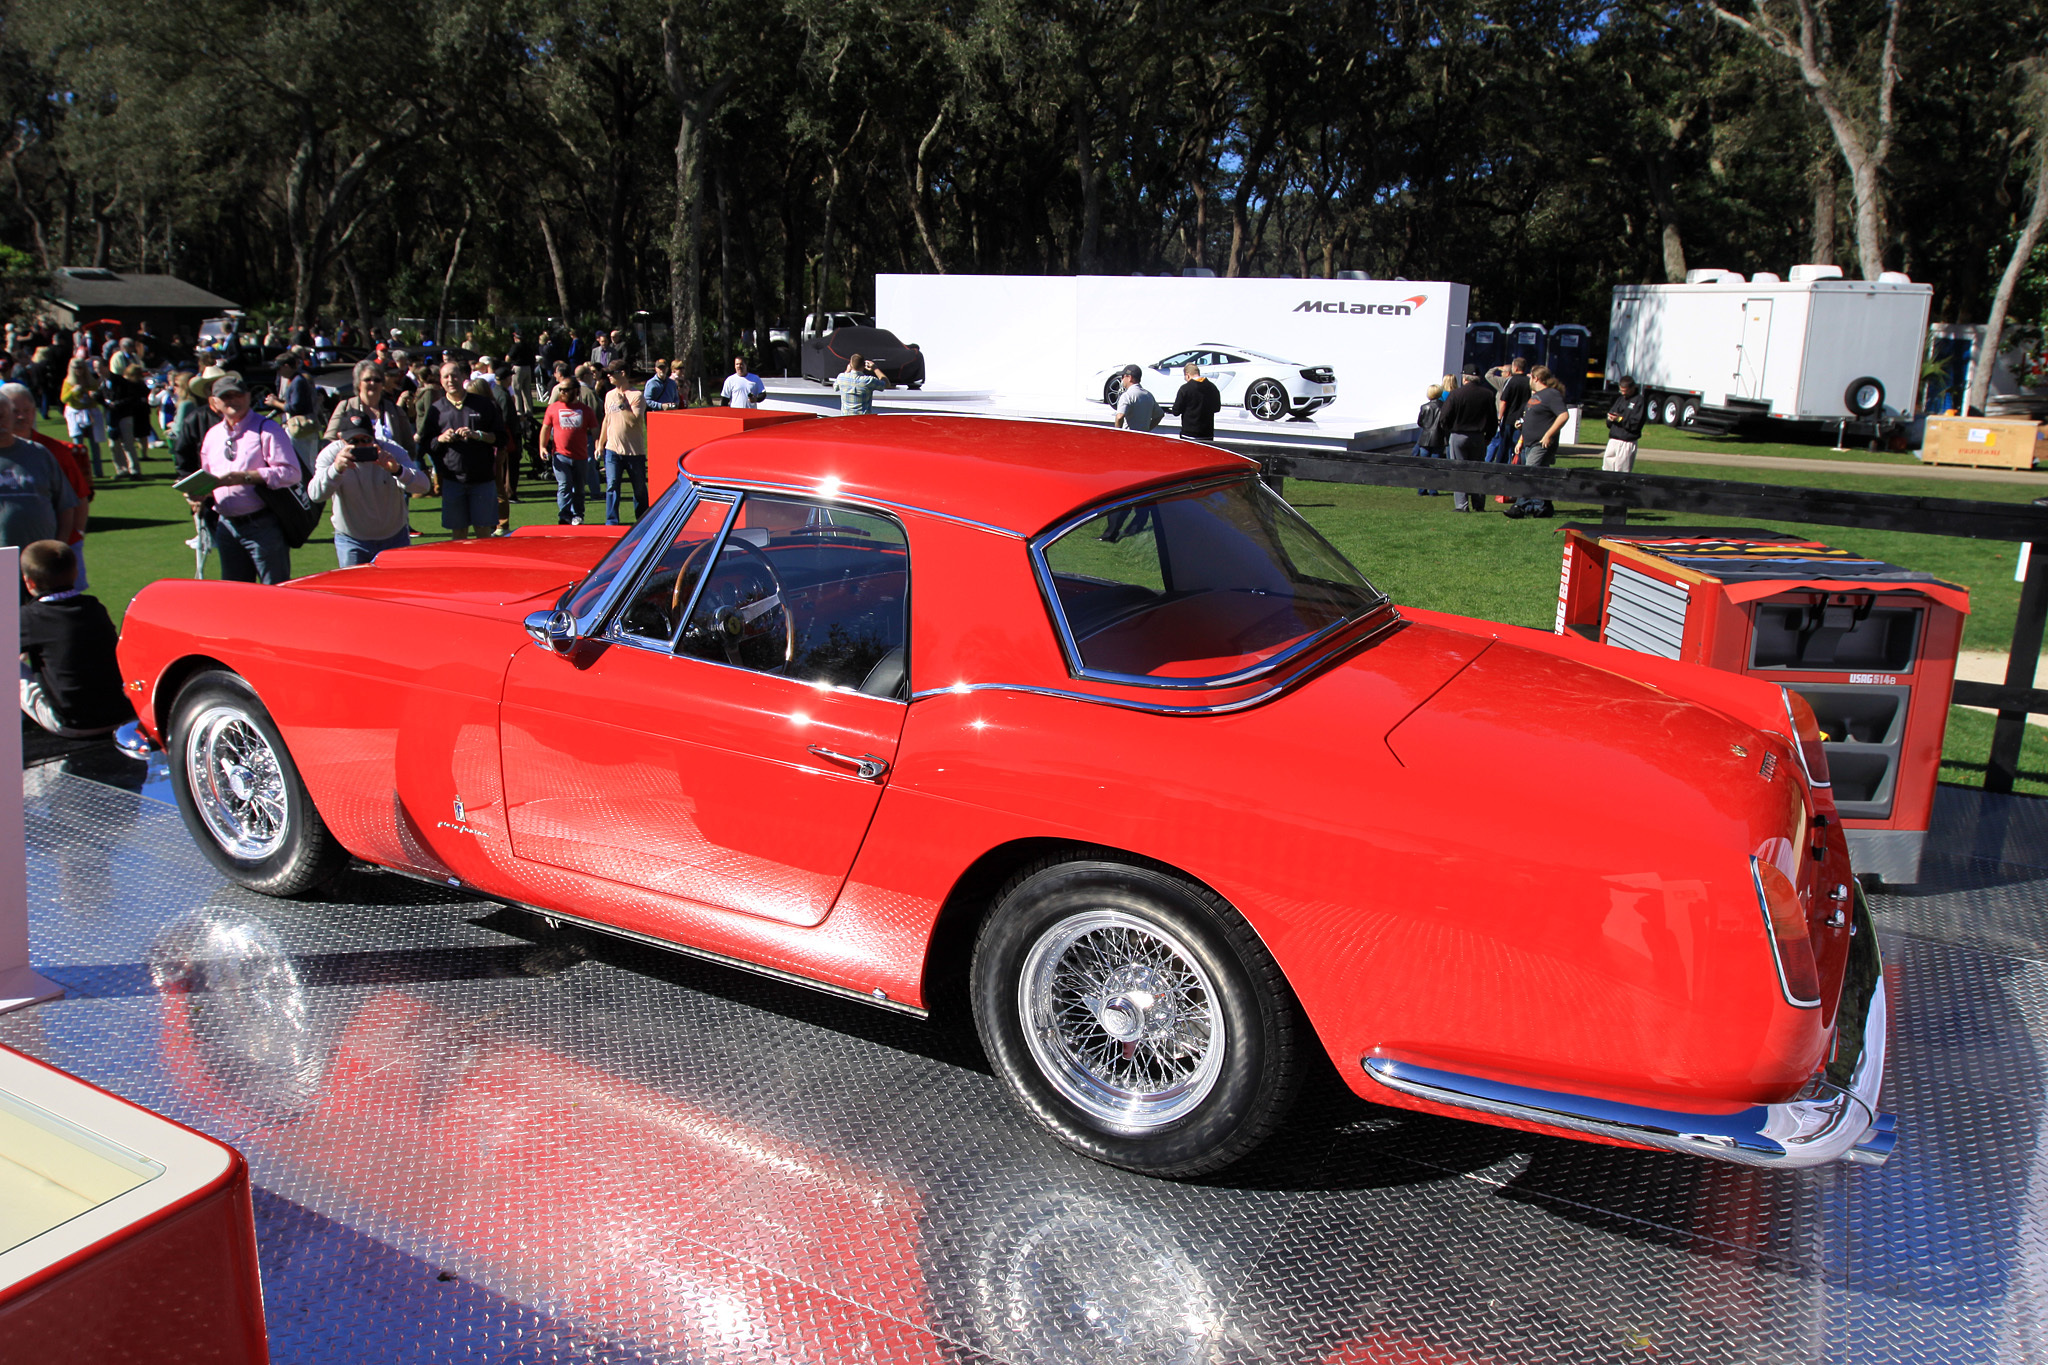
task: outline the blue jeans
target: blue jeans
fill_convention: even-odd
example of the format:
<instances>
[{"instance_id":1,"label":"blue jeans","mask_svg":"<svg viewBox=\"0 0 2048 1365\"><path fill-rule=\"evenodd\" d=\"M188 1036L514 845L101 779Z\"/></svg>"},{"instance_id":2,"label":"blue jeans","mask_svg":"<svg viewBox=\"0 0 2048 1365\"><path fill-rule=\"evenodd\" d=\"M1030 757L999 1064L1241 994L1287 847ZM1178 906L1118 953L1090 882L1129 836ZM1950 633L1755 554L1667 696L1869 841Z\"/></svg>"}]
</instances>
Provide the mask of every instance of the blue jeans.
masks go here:
<instances>
[{"instance_id":1,"label":"blue jeans","mask_svg":"<svg viewBox=\"0 0 2048 1365\"><path fill-rule=\"evenodd\" d=\"M214 526L213 539L221 558L221 576L224 581L257 582L274 585L288 581L291 577L290 554L282 528L267 509L241 518L221 515Z\"/></svg>"},{"instance_id":2,"label":"blue jeans","mask_svg":"<svg viewBox=\"0 0 2048 1365\"><path fill-rule=\"evenodd\" d=\"M642 519L647 502L646 457L608 450L604 454L605 524L618 526L622 481L630 478L635 520Z\"/></svg>"},{"instance_id":3,"label":"blue jeans","mask_svg":"<svg viewBox=\"0 0 2048 1365\"><path fill-rule=\"evenodd\" d=\"M451 531L472 527L485 534L494 529L497 521L497 485L495 480L479 483L465 483L445 477L442 485L443 495L442 526Z\"/></svg>"},{"instance_id":4,"label":"blue jeans","mask_svg":"<svg viewBox=\"0 0 2048 1365\"><path fill-rule=\"evenodd\" d=\"M573 519L581 521L585 508L584 499L588 460L580 461L558 453L551 456L551 466L557 485L558 524L567 524Z\"/></svg>"},{"instance_id":5,"label":"blue jeans","mask_svg":"<svg viewBox=\"0 0 2048 1365\"><path fill-rule=\"evenodd\" d=\"M1495 432L1486 450L1485 461L1491 463L1499 463L1508 462L1514 433L1504 426Z\"/></svg>"},{"instance_id":6,"label":"blue jeans","mask_svg":"<svg viewBox=\"0 0 2048 1365\"><path fill-rule=\"evenodd\" d=\"M333 535L339 566L345 568L368 564L383 550L410 546L412 537L410 529L404 529L392 536L380 539L358 539L338 531Z\"/></svg>"}]
</instances>

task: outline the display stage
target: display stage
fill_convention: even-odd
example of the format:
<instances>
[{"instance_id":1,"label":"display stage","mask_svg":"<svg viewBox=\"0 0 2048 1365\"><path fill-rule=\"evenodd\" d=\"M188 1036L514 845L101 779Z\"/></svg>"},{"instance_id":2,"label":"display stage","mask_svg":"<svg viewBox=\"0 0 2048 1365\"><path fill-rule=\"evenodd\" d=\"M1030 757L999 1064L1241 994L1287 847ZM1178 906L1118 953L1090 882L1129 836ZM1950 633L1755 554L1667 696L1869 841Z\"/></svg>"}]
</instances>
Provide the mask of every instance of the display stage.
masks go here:
<instances>
[{"instance_id":1,"label":"display stage","mask_svg":"<svg viewBox=\"0 0 2048 1365\"><path fill-rule=\"evenodd\" d=\"M1247 454L1341 452L1350 448L1412 450L1414 424L1367 431L1310 419L1267 422L1227 408L1215 420L1216 444ZM875 395L876 414L921 413L1051 421L1106 427L1114 427L1115 411L1106 405L1076 398L1069 402L1017 400L989 392L892 389ZM836 391L804 379L775 378L763 380L767 392L761 406L769 410L838 415L840 408ZM1153 434L1170 437L1179 436L1179 419L1168 415Z\"/></svg>"},{"instance_id":2,"label":"display stage","mask_svg":"<svg viewBox=\"0 0 2048 1365\"><path fill-rule=\"evenodd\" d=\"M1073 1156L1007 1108L970 1035L672 955L548 926L535 917L383 874L352 873L327 900L271 902L224 883L208 869L144 765L104 747L29 751L27 837L34 962L67 996L0 1019L0 1040L236 1145L252 1164L272 1358L289 1362L1323 1362L1333 1365L1565 1365L1569 1362L2025 1361L2048 1348L2048 803L1941 788L1920 894L1873 897L1897 1000L1887 1097L1902 1137L1885 1167L1774 1172L1543 1138L1375 1107L1325 1091L1250 1163L1194 1185L1135 1177Z\"/></svg>"}]
</instances>

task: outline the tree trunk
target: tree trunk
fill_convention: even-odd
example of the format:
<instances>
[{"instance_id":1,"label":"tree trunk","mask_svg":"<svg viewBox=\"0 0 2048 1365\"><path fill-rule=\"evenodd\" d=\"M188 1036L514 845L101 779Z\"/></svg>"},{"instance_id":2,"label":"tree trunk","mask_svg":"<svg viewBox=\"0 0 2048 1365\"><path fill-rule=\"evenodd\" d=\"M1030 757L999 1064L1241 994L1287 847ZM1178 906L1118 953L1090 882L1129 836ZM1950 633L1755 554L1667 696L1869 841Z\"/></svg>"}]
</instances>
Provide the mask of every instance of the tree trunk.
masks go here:
<instances>
[{"instance_id":1,"label":"tree trunk","mask_svg":"<svg viewBox=\"0 0 2048 1365\"><path fill-rule=\"evenodd\" d=\"M1986 326L1982 352L1977 358L1964 410L1966 414L1982 410L1986 402L1990 380L2000 350L2011 300L2048 220L2048 147L2036 147L2037 170L2032 186L2032 203L2030 212L1996 291Z\"/></svg>"},{"instance_id":2,"label":"tree trunk","mask_svg":"<svg viewBox=\"0 0 2048 1365\"><path fill-rule=\"evenodd\" d=\"M447 301L453 278L458 268L466 233L471 220L473 201L465 204L464 216L453 244L450 259L440 287L434 340L445 351L449 343L446 333L447 311ZM295 314L296 318L304 320L305 314Z\"/></svg>"},{"instance_id":3,"label":"tree trunk","mask_svg":"<svg viewBox=\"0 0 2048 1365\"><path fill-rule=\"evenodd\" d=\"M546 213L542 211L536 215L550 267L561 323L566 326L570 324L572 314L566 276L561 254Z\"/></svg>"},{"instance_id":4,"label":"tree trunk","mask_svg":"<svg viewBox=\"0 0 2048 1365\"><path fill-rule=\"evenodd\" d=\"M366 344L374 344L367 292L358 266L354 259L354 253L350 251L342 254L341 263L349 284L356 310L358 326Z\"/></svg>"},{"instance_id":5,"label":"tree trunk","mask_svg":"<svg viewBox=\"0 0 2048 1365\"><path fill-rule=\"evenodd\" d=\"M843 164L864 128L868 111L864 108L852 134L831 162L823 215L823 225L812 312L821 318L827 306L827 294L833 246L836 200L842 180Z\"/></svg>"},{"instance_id":6,"label":"tree trunk","mask_svg":"<svg viewBox=\"0 0 2048 1365\"><path fill-rule=\"evenodd\" d=\"M1825 0L1796 0L1799 21L1797 37L1781 26L1760 0L1752 0L1752 20L1716 6L1715 13L1795 64L1811 98L1824 117L1850 174L1854 205L1853 223L1862 278L1874 281L1882 273L1886 231L1881 181L1895 132L1893 99L1898 78L1897 37L1903 0L1887 0L1888 21L1877 74L1877 104L1874 130L1867 129L1841 104L1836 73L1830 71L1825 19L1820 10Z\"/></svg>"},{"instance_id":7,"label":"tree trunk","mask_svg":"<svg viewBox=\"0 0 2048 1365\"><path fill-rule=\"evenodd\" d=\"M1094 150L1092 105L1085 87L1076 96L1074 103L1076 150L1076 166L1082 197L1082 219L1077 259L1078 273L1097 273L1102 210L1101 180L1099 166Z\"/></svg>"},{"instance_id":8,"label":"tree trunk","mask_svg":"<svg viewBox=\"0 0 2048 1365\"><path fill-rule=\"evenodd\" d=\"M932 124L916 149L910 201L913 220L922 245L937 274L947 273L943 259L935 244L926 208L927 186L926 159L946 117L949 105L943 103Z\"/></svg>"},{"instance_id":9,"label":"tree trunk","mask_svg":"<svg viewBox=\"0 0 2048 1365\"><path fill-rule=\"evenodd\" d=\"M718 324L719 364L728 363L734 351L732 343L731 246L727 195L722 169L713 167L713 190L718 236L718 271L719 305Z\"/></svg>"},{"instance_id":10,"label":"tree trunk","mask_svg":"<svg viewBox=\"0 0 2048 1365\"><path fill-rule=\"evenodd\" d=\"M1833 264L1836 256L1836 231L1838 210L1836 177L1832 164L1821 168L1814 187L1813 213L1808 261L1817 264Z\"/></svg>"},{"instance_id":11,"label":"tree trunk","mask_svg":"<svg viewBox=\"0 0 2048 1365\"><path fill-rule=\"evenodd\" d=\"M735 77L730 73L707 87L692 72L684 56L672 13L663 17L661 25L665 77L676 115L675 171L676 205L669 243L672 327L678 384L687 404L695 395L703 370L699 332L702 235L702 128L724 98Z\"/></svg>"}]
</instances>

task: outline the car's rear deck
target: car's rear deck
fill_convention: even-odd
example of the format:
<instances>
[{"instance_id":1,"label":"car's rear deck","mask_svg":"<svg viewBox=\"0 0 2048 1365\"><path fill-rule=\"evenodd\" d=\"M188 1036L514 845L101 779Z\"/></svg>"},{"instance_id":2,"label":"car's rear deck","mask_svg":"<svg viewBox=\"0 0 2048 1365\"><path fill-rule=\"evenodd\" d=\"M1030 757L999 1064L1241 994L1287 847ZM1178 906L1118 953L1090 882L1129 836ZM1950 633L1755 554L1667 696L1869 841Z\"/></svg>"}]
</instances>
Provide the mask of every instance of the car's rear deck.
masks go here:
<instances>
[{"instance_id":1,"label":"car's rear deck","mask_svg":"<svg viewBox=\"0 0 2048 1365\"><path fill-rule=\"evenodd\" d=\"M274 1360L1041 1361L1584 1362L2036 1359L2048 1343L2048 803L1942 788L1922 894L1873 897L1897 1002L1887 1102L1903 1136L1887 1166L1780 1173L1549 1139L1323 1098L1250 1164L1202 1185L1153 1182L1074 1157L1008 1110L967 1029L948 1030L682 958L547 928L534 918L384 875L351 874L334 901L272 902L225 885L208 869L159 785L138 791L143 765L100 749L29 769L28 842L34 962L68 997L0 1019L0 1039L240 1146L252 1162Z\"/></svg>"}]
</instances>

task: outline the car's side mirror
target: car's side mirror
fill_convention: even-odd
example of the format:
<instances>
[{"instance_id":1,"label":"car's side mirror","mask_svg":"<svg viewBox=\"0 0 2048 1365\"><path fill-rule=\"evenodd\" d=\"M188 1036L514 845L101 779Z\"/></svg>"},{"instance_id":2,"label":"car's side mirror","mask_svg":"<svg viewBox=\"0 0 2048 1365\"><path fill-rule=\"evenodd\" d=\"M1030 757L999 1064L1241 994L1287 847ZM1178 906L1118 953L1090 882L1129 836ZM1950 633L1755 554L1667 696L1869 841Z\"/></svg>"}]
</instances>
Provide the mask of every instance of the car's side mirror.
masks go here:
<instances>
[{"instance_id":1,"label":"car's side mirror","mask_svg":"<svg viewBox=\"0 0 2048 1365\"><path fill-rule=\"evenodd\" d=\"M530 637L544 649L559 655L568 653L577 640L574 619L564 610L555 609L532 612L524 620L523 625Z\"/></svg>"}]
</instances>

